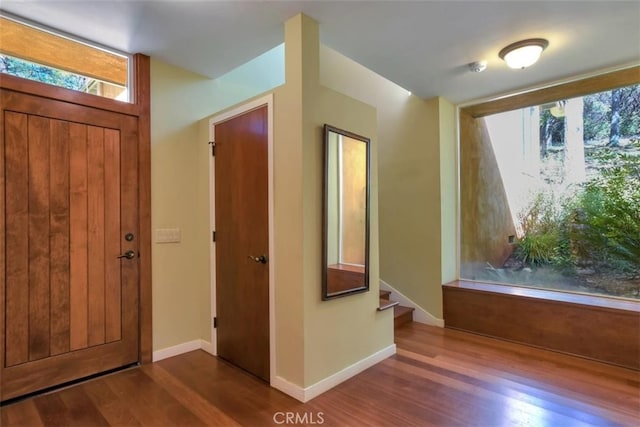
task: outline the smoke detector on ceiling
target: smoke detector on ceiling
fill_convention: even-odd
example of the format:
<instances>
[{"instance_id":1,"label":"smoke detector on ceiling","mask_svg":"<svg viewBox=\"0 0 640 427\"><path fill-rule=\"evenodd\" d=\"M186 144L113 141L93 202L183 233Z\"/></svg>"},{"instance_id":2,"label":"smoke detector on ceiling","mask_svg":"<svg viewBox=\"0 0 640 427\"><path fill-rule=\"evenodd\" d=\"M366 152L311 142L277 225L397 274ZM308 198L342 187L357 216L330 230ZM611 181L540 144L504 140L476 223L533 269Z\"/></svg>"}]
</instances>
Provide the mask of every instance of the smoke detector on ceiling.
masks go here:
<instances>
[{"instance_id":1,"label":"smoke detector on ceiling","mask_svg":"<svg viewBox=\"0 0 640 427\"><path fill-rule=\"evenodd\" d=\"M469 64L468 64L470 71L474 72L475 73L479 73L483 71L487 68L487 61L477 61Z\"/></svg>"}]
</instances>

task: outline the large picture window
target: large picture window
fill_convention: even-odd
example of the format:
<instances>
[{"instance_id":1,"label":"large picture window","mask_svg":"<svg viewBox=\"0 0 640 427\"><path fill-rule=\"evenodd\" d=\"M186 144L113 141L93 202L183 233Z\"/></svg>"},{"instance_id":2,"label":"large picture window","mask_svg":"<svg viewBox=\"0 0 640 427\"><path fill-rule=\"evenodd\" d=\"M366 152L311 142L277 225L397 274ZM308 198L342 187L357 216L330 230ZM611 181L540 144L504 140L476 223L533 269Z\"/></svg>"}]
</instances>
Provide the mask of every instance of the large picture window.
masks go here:
<instances>
[{"instance_id":1,"label":"large picture window","mask_svg":"<svg viewBox=\"0 0 640 427\"><path fill-rule=\"evenodd\" d=\"M581 96L570 97L475 118L463 112L461 116L461 247L460 276L464 279L640 299L640 85L635 84Z\"/></svg>"}]
</instances>

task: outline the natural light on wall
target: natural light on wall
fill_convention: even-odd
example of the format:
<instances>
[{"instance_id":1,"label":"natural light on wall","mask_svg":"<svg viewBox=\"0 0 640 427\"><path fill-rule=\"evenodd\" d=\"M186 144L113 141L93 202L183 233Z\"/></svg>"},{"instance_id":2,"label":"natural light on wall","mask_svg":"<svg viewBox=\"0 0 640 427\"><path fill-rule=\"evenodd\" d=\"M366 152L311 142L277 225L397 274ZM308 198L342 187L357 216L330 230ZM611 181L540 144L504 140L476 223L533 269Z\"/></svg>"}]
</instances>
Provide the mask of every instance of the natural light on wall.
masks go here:
<instances>
[{"instance_id":1,"label":"natural light on wall","mask_svg":"<svg viewBox=\"0 0 640 427\"><path fill-rule=\"evenodd\" d=\"M474 129L480 129L461 145L462 183L461 278L466 279L638 299L640 295L640 84L580 97L562 100L474 119Z\"/></svg>"},{"instance_id":2,"label":"natural light on wall","mask_svg":"<svg viewBox=\"0 0 640 427\"><path fill-rule=\"evenodd\" d=\"M33 27L0 15L0 72L61 87L127 102L129 101L129 56L110 51Z\"/></svg>"}]
</instances>

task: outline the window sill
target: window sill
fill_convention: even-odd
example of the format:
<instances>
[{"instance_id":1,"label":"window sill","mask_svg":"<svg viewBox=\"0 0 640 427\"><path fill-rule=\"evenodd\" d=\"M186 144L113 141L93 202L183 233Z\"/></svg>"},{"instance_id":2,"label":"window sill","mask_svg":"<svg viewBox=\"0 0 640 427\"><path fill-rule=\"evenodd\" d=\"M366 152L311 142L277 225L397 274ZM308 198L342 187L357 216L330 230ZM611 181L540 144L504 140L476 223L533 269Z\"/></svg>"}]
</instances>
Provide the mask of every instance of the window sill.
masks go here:
<instances>
[{"instance_id":1,"label":"window sill","mask_svg":"<svg viewBox=\"0 0 640 427\"><path fill-rule=\"evenodd\" d=\"M445 327L452 328L565 353L633 369L640 370L640 318L640 302L589 295L571 294L555 291L468 281L457 281L443 285L443 300Z\"/></svg>"},{"instance_id":2,"label":"window sill","mask_svg":"<svg viewBox=\"0 0 640 427\"><path fill-rule=\"evenodd\" d=\"M543 300L573 304L577 304L616 310L622 310L640 313L640 300L636 301L604 296L571 293L559 291L533 288L514 285L459 280L448 283L442 286L464 289L489 292L507 295L511 295Z\"/></svg>"}]
</instances>

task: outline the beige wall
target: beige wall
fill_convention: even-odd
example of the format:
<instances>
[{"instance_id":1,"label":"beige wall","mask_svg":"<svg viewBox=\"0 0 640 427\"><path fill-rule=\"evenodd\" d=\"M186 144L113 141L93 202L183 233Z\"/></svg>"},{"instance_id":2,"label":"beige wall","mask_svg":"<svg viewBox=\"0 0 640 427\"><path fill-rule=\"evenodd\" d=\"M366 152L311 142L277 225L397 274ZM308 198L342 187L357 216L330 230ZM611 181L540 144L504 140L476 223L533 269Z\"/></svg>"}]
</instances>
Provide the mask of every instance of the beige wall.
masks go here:
<instances>
[{"instance_id":1,"label":"beige wall","mask_svg":"<svg viewBox=\"0 0 640 427\"><path fill-rule=\"evenodd\" d=\"M455 217L456 186L455 163L455 107L443 98L424 100L412 95L402 88L327 47L321 49L321 83L377 107L378 133L380 221L380 275L383 280L401 292L435 317L442 318L442 303L441 284L456 278Z\"/></svg>"},{"instance_id":2,"label":"beige wall","mask_svg":"<svg viewBox=\"0 0 640 427\"><path fill-rule=\"evenodd\" d=\"M152 231L161 228L179 228L181 232L181 243L152 243L153 315L153 351L198 339L210 340L209 234L208 133L207 124L199 122L203 117L262 92L283 80L284 73L279 68L277 58L282 55L274 49L215 81L151 58L151 133ZM270 54L273 73L266 73L263 64Z\"/></svg>"},{"instance_id":3,"label":"beige wall","mask_svg":"<svg viewBox=\"0 0 640 427\"><path fill-rule=\"evenodd\" d=\"M315 130L310 140L306 142L310 150L305 167L306 178L305 193L308 197L309 210L307 231L312 238L308 239L305 250L309 254L306 270L307 276L305 290L305 385L309 386L331 375L388 346L393 344L393 330L392 311L376 312L379 302L378 203L377 144L376 113L374 108L318 85L312 93L315 104L315 110L311 118L311 128ZM321 259L322 161L322 125L326 123L371 138L372 149L370 195L370 292L322 302L320 298L321 274L319 262L312 261Z\"/></svg>"},{"instance_id":4,"label":"beige wall","mask_svg":"<svg viewBox=\"0 0 640 427\"><path fill-rule=\"evenodd\" d=\"M457 142L456 130L457 126L457 109L452 103L443 98L439 98L439 131L440 153L440 188L441 202L440 206L441 214L441 282L446 283L459 279L458 264L458 224L457 205L458 201Z\"/></svg>"},{"instance_id":5,"label":"beige wall","mask_svg":"<svg viewBox=\"0 0 640 427\"><path fill-rule=\"evenodd\" d=\"M296 16L285 24L286 84L274 89L274 191L276 330L276 376L301 387L308 387L393 344L392 311L377 313L379 270L383 270L387 281L437 317L441 317L441 282L452 269L442 255L451 251L451 219L440 220L455 201L453 193L442 196L455 180L455 172L440 180L441 164L452 162L454 107L444 99L422 100L341 55L325 48L320 55L317 23L303 16ZM196 339L210 339L208 190L208 117L263 92L260 85L242 85L233 79L212 81L158 61L152 61L152 227L182 228L181 244L153 244L154 314L154 350ZM324 122L372 138L370 292L324 302L320 300L321 252L322 126ZM385 245L379 249L377 229ZM378 193L381 202L378 222Z\"/></svg>"},{"instance_id":6,"label":"beige wall","mask_svg":"<svg viewBox=\"0 0 640 427\"><path fill-rule=\"evenodd\" d=\"M286 84L274 89L274 201L275 253L272 259L275 274L276 362L276 376L301 388L306 388L393 344L392 311L378 312L378 279L376 113L374 108L318 85L319 43L317 23L299 14L285 24L285 56ZM371 292L325 302L321 301L322 176L323 154L322 126L326 123L372 138L371 229ZM197 199L208 199L208 159L205 145L195 149ZM189 204L196 207L196 228L208 236L208 209L199 201L194 200ZM207 136L208 117L198 123L200 139ZM208 303L209 293L202 288L194 292ZM199 336L206 339L207 324L198 324ZM208 254L207 242L196 247ZM202 313L209 309L200 302ZM222 111L210 110L212 117Z\"/></svg>"},{"instance_id":7,"label":"beige wall","mask_svg":"<svg viewBox=\"0 0 640 427\"><path fill-rule=\"evenodd\" d=\"M307 387L393 344L391 311L378 313L378 246L377 231L376 114L374 108L319 85L319 43L317 22L299 14L285 24L286 84L275 91L275 137L276 257L277 375L299 386ZM371 207L370 292L329 301L321 301L322 176L323 152L322 126L326 123L370 137L373 145L372 168Z\"/></svg>"},{"instance_id":8,"label":"beige wall","mask_svg":"<svg viewBox=\"0 0 640 427\"><path fill-rule=\"evenodd\" d=\"M183 240L179 243L162 244L152 243L153 312L153 348L157 350L201 338L202 311L199 303L203 288L208 282L208 244L199 222L199 174L194 165L198 163L199 149L206 141L199 140L199 131L196 119L210 112L210 101L215 95L214 86L210 80L152 59L151 66L151 89L152 97L151 114L152 216L152 231L161 228L180 228Z\"/></svg>"},{"instance_id":9,"label":"beige wall","mask_svg":"<svg viewBox=\"0 0 640 427\"><path fill-rule=\"evenodd\" d=\"M305 259L303 234L305 212L303 199L304 177L303 162L304 120L302 100L303 96L303 76L304 52L301 28L290 21L285 25L285 84L277 89L274 94L274 183L275 271L276 363L276 375L293 384L304 387L304 344L305 340L304 321L304 281Z\"/></svg>"}]
</instances>

